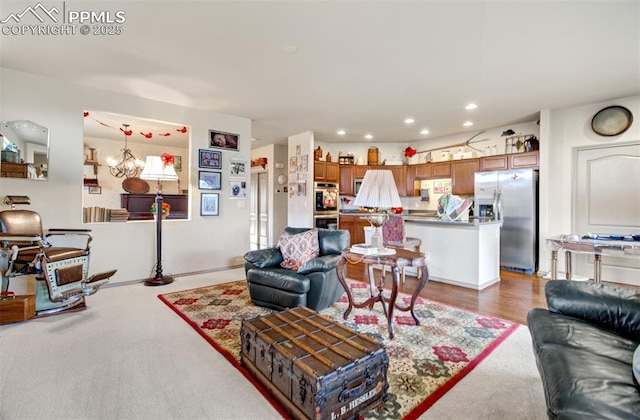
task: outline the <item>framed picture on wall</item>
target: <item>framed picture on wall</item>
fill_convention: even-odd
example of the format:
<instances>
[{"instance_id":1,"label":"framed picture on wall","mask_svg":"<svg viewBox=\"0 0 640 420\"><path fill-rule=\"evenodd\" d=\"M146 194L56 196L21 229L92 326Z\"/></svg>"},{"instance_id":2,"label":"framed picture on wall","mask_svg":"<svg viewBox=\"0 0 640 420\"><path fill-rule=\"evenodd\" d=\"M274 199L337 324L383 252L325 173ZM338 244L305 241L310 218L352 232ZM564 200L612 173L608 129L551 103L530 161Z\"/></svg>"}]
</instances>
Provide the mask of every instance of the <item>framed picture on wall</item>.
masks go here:
<instances>
[{"instance_id":1,"label":"framed picture on wall","mask_svg":"<svg viewBox=\"0 0 640 420\"><path fill-rule=\"evenodd\" d=\"M235 177L245 177L247 172L246 171L247 165L246 161L240 160L231 160L229 166L229 172L230 176Z\"/></svg>"},{"instance_id":2,"label":"framed picture on wall","mask_svg":"<svg viewBox=\"0 0 640 420\"><path fill-rule=\"evenodd\" d=\"M209 130L209 148L220 148L228 150L238 151L239 136L236 134L213 130Z\"/></svg>"},{"instance_id":3,"label":"framed picture on wall","mask_svg":"<svg viewBox=\"0 0 640 420\"><path fill-rule=\"evenodd\" d=\"M246 181L236 180L232 180L228 183L230 183L230 198L235 199L242 199L246 198Z\"/></svg>"},{"instance_id":4,"label":"framed picture on wall","mask_svg":"<svg viewBox=\"0 0 640 420\"><path fill-rule=\"evenodd\" d=\"M182 161L181 156L174 156L174 168L176 172L181 172L182 170Z\"/></svg>"},{"instance_id":5,"label":"framed picture on wall","mask_svg":"<svg viewBox=\"0 0 640 420\"><path fill-rule=\"evenodd\" d=\"M91 194L101 194L102 192L102 187L100 186L89 186L88 189L88 193Z\"/></svg>"},{"instance_id":6,"label":"framed picture on wall","mask_svg":"<svg viewBox=\"0 0 640 420\"><path fill-rule=\"evenodd\" d=\"M217 169L221 169L222 165L221 152L202 149L199 149L199 168Z\"/></svg>"},{"instance_id":7,"label":"framed picture on wall","mask_svg":"<svg viewBox=\"0 0 640 420\"><path fill-rule=\"evenodd\" d=\"M217 190L221 190L221 172L217 172L199 171L199 178L198 183L199 189Z\"/></svg>"},{"instance_id":8,"label":"framed picture on wall","mask_svg":"<svg viewBox=\"0 0 640 420\"><path fill-rule=\"evenodd\" d=\"M219 216L219 193L201 193L201 199L200 216Z\"/></svg>"}]
</instances>

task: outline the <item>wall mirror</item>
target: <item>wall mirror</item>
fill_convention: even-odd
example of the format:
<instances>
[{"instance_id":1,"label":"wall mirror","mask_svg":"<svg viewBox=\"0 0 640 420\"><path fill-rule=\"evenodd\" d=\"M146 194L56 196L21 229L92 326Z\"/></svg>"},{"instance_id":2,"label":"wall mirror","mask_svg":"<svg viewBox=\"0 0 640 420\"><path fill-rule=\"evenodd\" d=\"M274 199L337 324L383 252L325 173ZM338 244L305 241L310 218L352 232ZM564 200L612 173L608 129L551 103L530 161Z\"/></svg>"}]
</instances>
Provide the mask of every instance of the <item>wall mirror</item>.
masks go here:
<instances>
[{"instance_id":1,"label":"wall mirror","mask_svg":"<svg viewBox=\"0 0 640 420\"><path fill-rule=\"evenodd\" d=\"M132 116L92 110L85 110L84 115L84 127L83 222L88 223L147 220L153 220L152 205L155 199L156 185L154 181L141 179L140 174L147 156L160 156L166 153L174 157L174 168L178 176L178 181L165 181L162 186L163 201L171 206L167 219L188 219L189 212L190 127L177 123L153 120Z\"/></svg>"},{"instance_id":2,"label":"wall mirror","mask_svg":"<svg viewBox=\"0 0 640 420\"><path fill-rule=\"evenodd\" d=\"M0 171L0 177L19 178L34 180L47 180L48 173L49 129L29 120L0 121L0 144L1 148Z\"/></svg>"}]
</instances>

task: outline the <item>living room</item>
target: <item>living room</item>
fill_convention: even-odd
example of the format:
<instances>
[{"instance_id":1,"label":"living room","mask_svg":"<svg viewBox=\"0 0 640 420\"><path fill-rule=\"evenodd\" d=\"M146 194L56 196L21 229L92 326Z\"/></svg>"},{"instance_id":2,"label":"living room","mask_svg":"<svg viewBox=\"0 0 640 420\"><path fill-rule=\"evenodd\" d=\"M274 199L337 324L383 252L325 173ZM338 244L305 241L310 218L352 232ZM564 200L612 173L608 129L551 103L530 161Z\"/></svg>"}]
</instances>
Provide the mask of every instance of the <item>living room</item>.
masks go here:
<instances>
[{"instance_id":1,"label":"living room","mask_svg":"<svg viewBox=\"0 0 640 420\"><path fill-rule=\"evenodd\" d=\"M39 212L46 227L87 228L82 222L84 157L83 111L96 110L186 125L190 133L188 180L190 217L186 220L169 220L163 223L163 263L165 270L179 277L170 290L181 290L208 284L206 279L183 281L189 277L214 276L217 283L242 278L243 255L249 250L249 204L232 198L228 182L222 185L219 216L200 216L200 192L197 187L199 150L209 148L208 131L214 129L239 135L238 152L222 151L223 166L227 169L232 159L252 160L253 141L265 124L256 116L269 114L269 109L245 114L229 113L225 101L213 88L203 89L202 96L217 97L218 107L203 108L195 105L199 95L189 96L168 81L153 80L153 72L161 72L169 78L190 79L184 68L198 68L201 55L212 53L207 41L183 61L178 50L165 51L166 68L155 67L149 74L133 72L127 83L111 82L119 73L106 71L96 63L80 79L68 80L63 72L44 74L37 70L61 61L71 65L87 64L78 51L70 47L66 55L26 57L23 40L3 34L0 108L3 121L28 119L50 129L48 180L43 182L0 178L0 195L27 195L32 199L29 208ZM609 79L622 79L621 85L611 87L610 94L584 95L580 102L567 101L561 106L551 106L544 96L520 121L508 119L427 140L416 136L383 145L398 154L408 146L421 150L466 140L481 129L499 131L521 122L540 122L540 176L539 238L575 233L574 202L576 183L575 151L610 144L638 144L640 125L636 122L625 132L614 137L601 137L591 130L590 121L601 109L615 105L628 109L634 117L640 115L640 93L638 85L638 47L637 30L638 19L637 4L621 2L607 19L595 19L594 3L588 6L589 23L617 29L610 37L597 44L600 61L610 45L622 42L626 53L614 63L583 70L609 74ZM93 307L102 306L102 318L116 302L136 306L135 299L110 297L118 290L145 300L165 291L141 289L140 281L148 277L156 262L154 225L150 222L128 223L96 223L89 226L93 231L91 270L97 272L118 268L110 283L124 286L104 290L89 300L89 309L67 318L52 317L38 322L41 328L13 325L9 329L34 328L34 334L59 330L75 331L78 324L91 320ZM193 331L179 332L181 319L170 320L159 313L168 309L150 305L125 311L128 316L137 316L148 331L137 340L134 332L114 343L108 363L122 363L131 369L154 370L157 366L137 364L147 350L155 355L152 359L170 365L192 345L198 349L188 357L203 361L209 357L208 348ZM241 399L225 406L230 394L258 393L236 380L229 384L218 377L216 386L230 388L216 397L223 412L213 414L205 409L187 412L194 417L237 417L278 416L268 403L259 400L252 409ZM125 72L130 60L156 53L139 49L128 50L125 40L117 40L99 51ZM149 33L148 50L152 49L169 35L152 32L140 19L145 15L143 6L121 6L131 14L126 30ZM141 380L150 393L169 394L173 391L168 382L178 382L198 373L198 367L180 364L184 370L163 383L160 375ZM75 390L69 377L64 389L78 392L83 404L91 399L107 366L101 366L102 355L97 360L81 359L96 366L89 388ZM539 57L512 60L544 69L545 84L559 90L550 62L541 51ZM342 150L368 147L371 143L318 138L318 144ZM578 31L579 18L572 26L552 22L557 41L586 34ZM207 370L224 378L236 374L221 358L208 362ZM112 384L107 399L99 401L106 408L112 400L127 399L128 387ZM551 252L542 240L539 247L539 273L550 272ZM110 333L124 327L128 319L117 316L118 323L91 339L109 341ZM3 2L0 17L23 10L26 2ZM520 51L517 45L506 44L503 57L491 57L510 67L510 57ZM501 22L493 15L486 25L501 25L506 39L514 22ZM301 121L298 129L278 139L286 144L286 138L314 128ZM35 373L30 380L36 388L39 383L55 384L56 377L37 378ZM253 70L257 85L269 84L269 75ZM11 368L3 370L3 394L10 386ZM30 404L12 391L12 407ZM173 339L160 338L168 322L174 330ZM318 76L301 70L301 85ZM209 384L206 378L199 379L198 396ZM469 59L459 60L450 69L469 66ZM181 6L175 6L167 14L157 11L153 18L162 19ZM134 358L128 358L127 348L138 343ZM535 40L543 29L537 24L530 34ZM598 87L585 83L578 90L593 91ZM567 8L558 6L558 16L567 17ZM165 417L182 417L178 407ZM298 114L291 110L291 114L274 118L294 119ZM11 411L7 417L20 418L18 411ZM215 12L205 17L213 26ZM44 404L56 405L53 394ZM555 16L541 11L535 17ZM74 351L58 343L60 351ZM144 406L128 414L140 415ZM384 102L385 92L379 92L379 102ZM613 18L622 18L625 24L617 23ZM395 67L399 79L404 72ZM634 184L629 182L630 200ZM514 30L525 25L519 20ZM3 358L2 365L14 363ZM452 81L449 90L458 90ZM481 61L481 51L473 58ZM47 417L44 407L39 417ZM95 49L90 43L81 48ZM638 277L631 285L640 286ZM529 89L524 81L522 91ZM128 417L122 410L117 415ZM491 99L491 91L483 97ZM396 101L394 106L404 112Z\"/></svg>"}]
</instances>

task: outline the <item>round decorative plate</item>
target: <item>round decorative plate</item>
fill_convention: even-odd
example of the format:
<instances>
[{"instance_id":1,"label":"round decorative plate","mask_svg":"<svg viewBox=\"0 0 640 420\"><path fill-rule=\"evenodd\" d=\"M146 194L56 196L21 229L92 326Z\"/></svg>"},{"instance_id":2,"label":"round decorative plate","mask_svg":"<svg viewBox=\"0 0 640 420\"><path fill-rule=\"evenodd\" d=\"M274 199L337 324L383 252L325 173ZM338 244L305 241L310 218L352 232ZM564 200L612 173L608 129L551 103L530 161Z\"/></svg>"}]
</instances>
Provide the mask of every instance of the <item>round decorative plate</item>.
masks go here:
<instances>
[{"instance_id":1,"label":"round decorative plate","mask_svg":"<svg viewBox=\"0 0 640 420\"><path fill-rule=\"evenodd\" d=\"M594 132L603 136L613 136L618 135L626 131L631 125L633 121L633 117L630 110L621 106L611 106L603 109L596 113L592 120L591 125Z\"/></svg>"},{"instance_id":2,"label":"round decorative plate","mask_svg":"<svg viewBox=\"0 0 640 420\"><path fill-rule=\"evenodd\" d=\"M132 178L127 178L122 182L122 186L124 190L130 193L139 194L143 194L149 192L149 184L145 181L137 177L130 177Z\"/></svg>"}]
</instances>

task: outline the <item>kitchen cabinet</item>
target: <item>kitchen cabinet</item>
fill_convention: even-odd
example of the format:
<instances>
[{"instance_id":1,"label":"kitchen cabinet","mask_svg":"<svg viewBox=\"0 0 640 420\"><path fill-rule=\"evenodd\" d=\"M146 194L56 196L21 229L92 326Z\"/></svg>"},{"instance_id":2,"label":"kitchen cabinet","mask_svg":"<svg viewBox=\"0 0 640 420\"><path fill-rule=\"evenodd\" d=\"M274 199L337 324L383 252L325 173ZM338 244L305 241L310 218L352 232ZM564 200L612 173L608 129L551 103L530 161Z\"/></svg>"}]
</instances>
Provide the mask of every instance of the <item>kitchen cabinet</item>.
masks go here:
<instances>
[{"instance_id":1,"label":"kitchen cabinet","mask_svg":"<svg viewBox=\"0 0 640 420\"><path fill-rule=\"evenodd\" d=\"M340 172L339 193L342 195L347 195L351 196L355 195L354 186L354 167L351 165L340 165Z\"/></svg>"},{"instance_id":2,"label":"kitchen cabinet","mask_svg":"<svg viewBox=\"0 0 640 420\"><path fill-rule=\"evenodd\" d=\"M357 179L363 179L366 172L370 167L366 165L358 165L354 167L354 178Z\"/></svg>"},{"instance_id":3,"label":"kitchen cabinet","mask_svg":"<svg viewBox=\"0 0 640 420\"><path fill-rule=\"evenodd\" d=\"M493 156L489 156L480 158L480 171L489 171L504 170L508 169L509 160L507 155L495 155Z\"/></svg>"},{"instance_id":4,"label":"kitchen cabinet","mask_svg":"<svg viewBox=\"0 0 640 420\"><path fill-rule=\"evenodd\" d=\"M451 178L451 161L445 161L443 162L437 162L431 163L431 167L432 173L431 177L435 179L446 178Z\"/></svg>"},{"instance_id":5,"label":"kitchen cabinet","mask_svg":"<svg viewBox=\"0 0 640 420\"><path fill-rule=\"evenodd\" d=\"M314 181L325 182L339 182L340 174L339 176L340 171L339 164L330 162L318 161L314 161Z\"/></svg>"},{"instance_id":6,"label":"kitchen cabinet","mask_svg":"<svg viewBox=\"0 0 640 420\"><path fill-rule=\"evenodd\" d=\"M432 164L430 163L423 163L425 164L421 164L415 165L413 166L414 170L414 179L423 180L429 179L432 178Z\"/></svg>"},{"instance_id":7,"label":"kitchen cabinet","mask_svg":"<svg viewBox=\"0 0 640 420\"><path fill-rule=\"evenodd\" d=\"M452 186L452 194L457 195L474 195L475 173L479 171L479 159L465 159L451 162Z\"/></svg>"},{"instance_id":8,"label":"kitchen cabinet","mask_svg":"<svg viewBox=\"0 0 640 420\"><path fill-rule=\"evenodd\" d=\"M340 215L339 220L339 228L344 230L348 230L350 234L350 245L356 244L365 243L365 237L364 228L370 226L370 224L367 220L363 218L364 214L350 215Z\"/></svg>"},{"instance_id":9,"label":"kitchen cabinet","mask_svg":"<svg viewBox=\"0 0 640 420\"><path fill-rule=\"evenodd\" d=\"M531 152L526 152L508 155L509 159L509 169L532 168L539 168L539 151L533 151Z\"/></svg>"}]
</instances>

